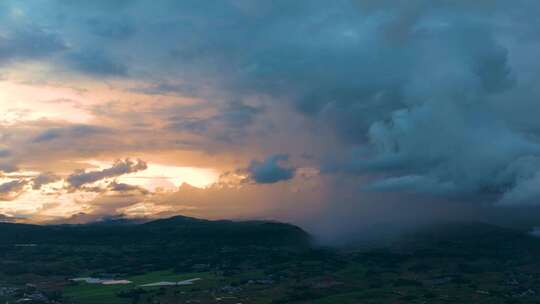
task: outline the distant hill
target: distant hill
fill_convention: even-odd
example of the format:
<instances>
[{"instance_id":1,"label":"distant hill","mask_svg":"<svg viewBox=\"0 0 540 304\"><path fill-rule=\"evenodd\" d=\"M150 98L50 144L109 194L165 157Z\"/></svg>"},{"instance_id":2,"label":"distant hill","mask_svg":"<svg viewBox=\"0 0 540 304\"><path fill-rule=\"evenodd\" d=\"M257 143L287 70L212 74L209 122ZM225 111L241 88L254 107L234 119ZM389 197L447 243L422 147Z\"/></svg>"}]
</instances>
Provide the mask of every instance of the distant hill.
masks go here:
<instances>
[{"instance_id":1,"label":"distant hill","mask_svg":"<svg viewBox=\"0 0 540 304\"><path fill-rule=\"evenodd\" d=\"M311 238L305 231L293 225L282 223L263 221L215 221L179 216L142 223L118 221L96 223L80 225L50 225L46 226L6 223L0 225L0 271L10 275L29 273L44 275L64 275L99 270L109 273L139 273L163 269L175 269L175 271L199 271L209 268L229 269L234 265L243 265L264 264L301 254L311 249Z\"/></svg>"},{"instance_id":2,"label":"distant hill","mask_svg":"<svg viewBox=\"0 0 540 304\"><path fill-rule=\"evenodd\" d=\"M502 227L486 223L476 222L451 222L449 223L442 223L426 226L413 232L409 232L396 241L389 247L401 252L428 257L438 257L443 256L473 260L480 257L506 261L510 261L514 259L518 256L522 258L528 257L533 258L540 255L540 238L531 235L526 231Z\"/></svg>"},{"instance_id":3,"label":"distant hill","mask_svg":"<svg viewBox=\"0 0 540 304\"><path fill-rule=\"evenodd\" d=\"M216 221L179 216L147 222L119 220L80 225L35 225L8 223L0 223L0 245L27 243L42 244L59 244L86 245L90 244L101 245L112 244L117 245L137 243L153 245L163 243L191 246L204 243L211 243L222 246L227 245L245 245L297 247L308 246L310 241L309 235L299 227L283 223L263 221Z\"/></svg>"},{"instance_id":4,"label":"distant hill","mask_svg":"<svg viewBox=\"0 0 540 304\"><path fill-rule=\"evenodd\" d=\"M114 218L109 218L101 219L97 221L88 223L88 225L134 225L141 224L151 221L145 218L133 218L135 219L128 218L116 217Z\"/></svg>"}]
</instances>

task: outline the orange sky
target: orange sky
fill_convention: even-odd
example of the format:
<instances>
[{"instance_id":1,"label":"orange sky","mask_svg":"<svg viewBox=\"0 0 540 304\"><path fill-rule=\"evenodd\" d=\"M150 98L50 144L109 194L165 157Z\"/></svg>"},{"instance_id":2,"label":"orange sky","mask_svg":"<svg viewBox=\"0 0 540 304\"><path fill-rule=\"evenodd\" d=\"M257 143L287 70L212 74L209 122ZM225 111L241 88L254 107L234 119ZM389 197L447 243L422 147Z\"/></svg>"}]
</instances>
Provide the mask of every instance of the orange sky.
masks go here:
<instances>
[{"instance_id":1,"label":"orange sky","mask_svg":"<svg viewBox=\"0 0 540 304\"><path fill-rule=\"evenodd\" d=\"M241 216L247 214L255 214L259 207L245 206L243 201L252 197L239 198L237 209L233 205L225 212L212 210L212 203L206 202L204 208L198 207L199 202L188 195L186 207L182 205L183 197L175 198L180 201L163 205L161 197L172 195L185 183L203 190L211 188L230 189L232 193L243 187L253 187L247 180L247 175L237 170L248 167L249 157L244 149L231 153L214 154L198 147L176 145L175 141L199 141L204 145L205 138L199 138L195 135L165 130L163 118L168 107L186 108L192 118L212 117L214 111L206 100L189 97L147 94L130 90L146 84L127 81L101 81L94 79L74 79L68 82L54 80L34 83L27 80L37 77L26 70L35 72L39 70L26 63L25 68L0 81L0 110L3 114L0 124L8 130L21 134L11 142L14 147L22 137L27 140L18 152L26 157L20 161L16 160L18 169L10 173L6 172L2 178L0 184L23 180L27 184L3 197L4 202L0 206L0 213L26 221L34 222L67 221L74 216L86 215L82 221L96 220L100 217L116 214L131 217L143 216L148 217L189 212L208 217ZM111 167L117 159L142 158L147 164L147 168L136 172L105 177L89 184L87 188L69 189L68 177L78 171L95 172ZM44 173L49 173L57 177L37 190L31 180ZM116 191L107 188L112 183L125 184L141 188ZM95 202L106 200L112 207L105 212L94 206ZM85 126L95 126L104 130L90 131L86 134ZM298 185L285 187L292 193L297 191ZM97 146L93 151L85 151L91 146ZM209 199L220 204L218 197ZM6 149L17 150L6 145ZM153 200L160 201L158 206Z\"/></svg>"}]
</instances>

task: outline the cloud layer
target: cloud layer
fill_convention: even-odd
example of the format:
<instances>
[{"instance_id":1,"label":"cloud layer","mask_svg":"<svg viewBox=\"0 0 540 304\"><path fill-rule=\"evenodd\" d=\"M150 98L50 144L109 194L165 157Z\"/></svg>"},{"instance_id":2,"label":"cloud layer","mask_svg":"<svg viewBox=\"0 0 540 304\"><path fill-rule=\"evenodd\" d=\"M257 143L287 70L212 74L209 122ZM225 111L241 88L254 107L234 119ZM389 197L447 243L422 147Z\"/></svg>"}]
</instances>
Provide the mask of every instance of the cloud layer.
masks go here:
<instances>
[{"instance_id":1,"label":"cloud layer","mask_svg":"<svg viewBox=\"0 0 540 304\"><path fill-rule=\"evenodd\" d=\"M223 178L200 196L191 193L209 214L266 216L270 214L300 221L306 204L277 213L264 198L264 207L243 204L236 214L203 195L234 197L242 202L253 201L257 186L270 196L286 190L285 201L314 201L318 212L305 222L333 226L344 212L360 219L391 217L396 201L414 201L416 214L486 214L503 207L540 206L540 124L536 114L540 112L540 65L535 59L540 49L537 17L540 5L529 1L397 1L346 0L252 1L236 0L213 2L163 0L157 4L139 0L76 2L53 0L32 3L10 0L0 3L0 101L0 163L2 200L17 206L10 209L32 213L16 203L17 198L38 194L70 201L60 208L57 204L37 207L30 211L50 215L53 210L75 210L88 218L109 213L171 214L201 207L179 204L181 194L166 194L114 179L144 170L152 164L216 170ZM89 162L123 159L108 168L88 169ZM165 176L149 181L162 186L176 177ZM90 196L91 184L108 181ZM124 160L128 157L142 158L147 162Z\"/></svg>"},{"instance_id":2,"label":"cloud layer","mask_svg":"<svg viewBox=\"0 0 540 304\"><path fill-rule=\"evenodd\" d=\"M116 177L122 175L139 171L147 169L147 164L143 161L139 159L135 160L125 159L127 160L119 160L114 163L112 167L101 170L95 171L79 171L68 176L66 180L70 187L76 188L102 180L108 178Z\"/></svg>"},{"instance_id":3,"label":"cloud layer","mask_svg":"<svg viewBox=\"0 0 540 304\"><path fill-rule=\"evenodd\" d=\"M291 179L294 175L295 169L281 164L289 159L288 155L280 154L270 156L262 162L257 161L255 160L251 162L247 170L249 174L249 178L253 180L255 183L266 184L270 184L282 181Z\"/></svg>"}]
</instances>

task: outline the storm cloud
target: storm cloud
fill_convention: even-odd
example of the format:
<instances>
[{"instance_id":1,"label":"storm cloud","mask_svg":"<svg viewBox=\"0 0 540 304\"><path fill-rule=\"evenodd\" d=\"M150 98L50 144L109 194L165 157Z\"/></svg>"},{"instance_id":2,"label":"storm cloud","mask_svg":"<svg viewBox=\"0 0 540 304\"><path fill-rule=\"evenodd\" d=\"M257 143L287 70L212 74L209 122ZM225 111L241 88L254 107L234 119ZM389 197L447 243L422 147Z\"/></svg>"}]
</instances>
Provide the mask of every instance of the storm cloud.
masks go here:
<instances>
[{"instance_id":1,"label":"storm cloud","mask_svg":"<svg viewBox=\"0 0 540 304\"><path fill-rule=\"evenodd\" d=\"M67 46L63 40L54 32L49 32L44 29L32 26L24 26L26 27L16 29L0 35L0 64L16 60L38 59L52 55L56 53L67 49Z\"/></svg>"},{"instance_id":2,"label":"storm cloud","mask_svg":"<svg viewBox=\"0 0 540 304\"><path fill-rule=\"evenodd\" d=\"M270 184L282 181L288 180L294 177L295 169L282 163L288 160L288 155L280 154L270 156L261 162L256 160L252 161L247 169L249 176L255 183L264 184Z\"/></svg>"},{"instance_id":3,"label":"storm cloud","mask_svg":"<svg viewBox=\"0 0 540 304\"><path fill-rule=\"evenodd\" d=\"M79 2L59 1L24 2L11 0L0 3L0 67L8 82L46 88L10 100L1 127L0 171L12 172L24 169L66 176L66 185L76 190L95 182L146 169L145 162L122 160L105 169L72 173L81 160L113 160L131 155L174 166L210 167L234 179L243 174L251 182L234 184L247 187L256 194L256 187L303 192L317 179L319 213L310 222L334 226L344 214L367 221L392 217L404 197L411 206L410 218L451 213L487 214L496 209L540 205L540 76L540 64L535 59L540 49L540 4L530 1L399 1L373 0L226 1L166 0L155 3L140 0ZM49 105L71 114L58 116L46 107L30 116L35 104L25 105L27 98L69 88L69 103ZM144 198L122 197L118 208L96 208L100 214L144 203L174 214L174 205L147 201L153 193L144 193ZM110 192L136 192L134 186L118 182L109 185ZM113 196L94 202L100 206L113 201ZM57 173L49 163L67 166ZM40 188L41 182L36 179L32 187ZM21 103L25 106L12 111L12 107Z\"/></svg>"}]
</instances>

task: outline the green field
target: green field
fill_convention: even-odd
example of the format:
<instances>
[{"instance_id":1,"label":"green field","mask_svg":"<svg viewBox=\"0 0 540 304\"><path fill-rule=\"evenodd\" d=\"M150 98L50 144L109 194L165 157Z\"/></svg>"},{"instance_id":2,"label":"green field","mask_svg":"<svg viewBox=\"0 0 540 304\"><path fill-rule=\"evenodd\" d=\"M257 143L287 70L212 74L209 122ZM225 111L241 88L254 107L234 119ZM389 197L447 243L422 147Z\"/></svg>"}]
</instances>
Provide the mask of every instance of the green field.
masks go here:
<instances>
[{"instance_id":1,"label":"green field","mask_svg":"<svg viewBox=\"0 0 540 304\"><path fill-rule=\"evenodd\" d=\"M131 299L123 298L117 296L119 292L130 290L144 284L166 281L176 282L194 278L201 278L202 280L196 282L192 285L174 287L187 290L195 287L204 287L206 288L210 285L215 284L216 276L209 273L197 273L175 274L170 271L158 271L136 276L122 278L133 282L132 284L118 285L112 285L90 284L82 282L78 283L73 283L65 288L64 296L69 299L77 303L85 304L118 303L130 303ZM157 287L144 287L149 291L160 289Z\"/></svg>"}]
</instances>

